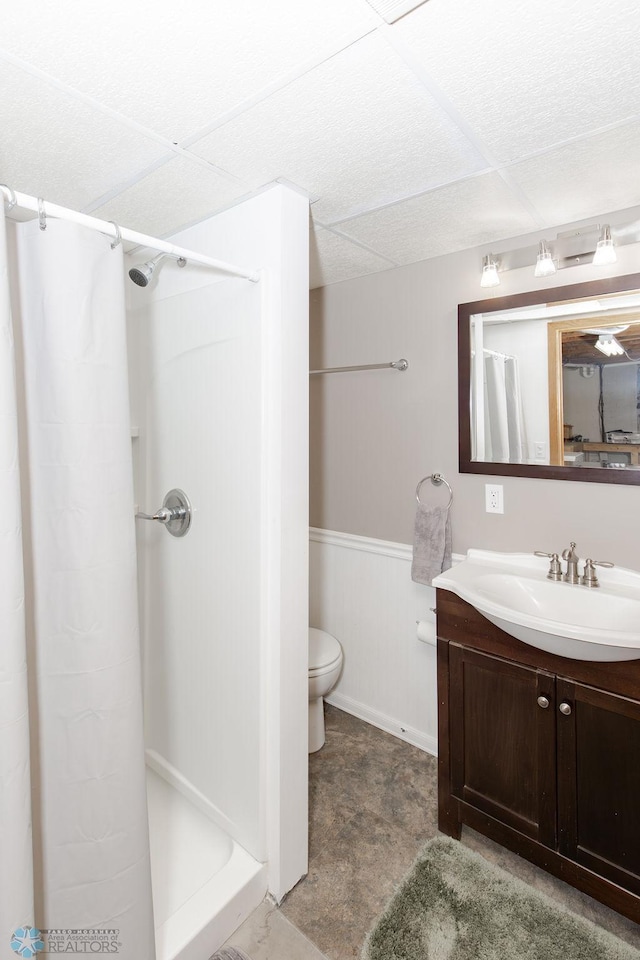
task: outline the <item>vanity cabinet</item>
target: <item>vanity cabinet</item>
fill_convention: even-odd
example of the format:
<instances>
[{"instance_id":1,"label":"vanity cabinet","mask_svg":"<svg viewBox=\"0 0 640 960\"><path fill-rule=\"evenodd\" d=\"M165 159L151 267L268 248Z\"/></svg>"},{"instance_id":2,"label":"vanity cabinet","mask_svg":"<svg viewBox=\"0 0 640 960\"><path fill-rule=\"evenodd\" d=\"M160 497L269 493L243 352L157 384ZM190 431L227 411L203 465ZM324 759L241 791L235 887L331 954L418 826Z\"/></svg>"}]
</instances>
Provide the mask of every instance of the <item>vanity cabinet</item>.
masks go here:
<instances>
[{"instance_id":1,"label":"vanity cabinet","mask_svg":"<svg viewBox=\"0 0 640 960\"><path fill-rule=\"evenodd\" d=\"M444 833L459 838L462 824L472 827L640 923L640 661L609 663L580 662L548 654L510 637L449 590L437 590L439 737L439 827Z\"/></svg>"}]
</instances>

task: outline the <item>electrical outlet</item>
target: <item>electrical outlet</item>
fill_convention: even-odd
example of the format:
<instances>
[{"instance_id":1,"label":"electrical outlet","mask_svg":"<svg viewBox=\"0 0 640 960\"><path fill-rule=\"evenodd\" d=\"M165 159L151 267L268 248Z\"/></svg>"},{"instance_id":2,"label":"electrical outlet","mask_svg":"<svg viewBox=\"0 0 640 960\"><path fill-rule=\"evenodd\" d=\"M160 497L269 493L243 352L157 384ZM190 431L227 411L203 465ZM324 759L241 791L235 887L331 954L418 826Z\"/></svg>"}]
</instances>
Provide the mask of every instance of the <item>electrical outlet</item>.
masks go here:
<instances>
[{"instance_id":1,"label":"electrical outlet","mask_svg":"<svg viewBox=\"0 0 640 960\"><path fill-rule=\"evenodd\" d=\"M536 460L546 460L546 444L543 440L538 442L534 442L534 456Z\"/></svg>"},{"instance_id":2,"label":"electrical outlet","mask_svg":"<svg viewBox=\"0 0 640 960\"><path fill-rule=\"evenodd\" d=\"M503 485L485 484L485 496L486 512L504 514Z\"/></svg>"}]
</instances>

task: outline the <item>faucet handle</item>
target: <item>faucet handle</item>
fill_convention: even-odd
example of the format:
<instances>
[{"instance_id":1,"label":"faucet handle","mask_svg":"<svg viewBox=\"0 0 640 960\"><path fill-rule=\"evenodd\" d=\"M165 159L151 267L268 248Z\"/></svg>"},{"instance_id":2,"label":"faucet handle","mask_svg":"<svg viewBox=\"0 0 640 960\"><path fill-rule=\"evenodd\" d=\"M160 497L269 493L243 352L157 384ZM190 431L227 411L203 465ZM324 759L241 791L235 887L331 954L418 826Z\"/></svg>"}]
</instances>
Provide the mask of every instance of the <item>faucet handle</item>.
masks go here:
<instances>
[{"instance_id":1,"label":"faucet handle","mask_svg":"<svg viewBox=\"0 0 640 960\"><path fill-rule=\"evenodd\" d=\"M547 575L547 579L558 581L562 579L562 571L558 553L549 553L538 551L534 551L534 555L547 558L551 561Z\"/></svg>"},{"instance_id":2,"label":"faucet handle","mask_svg":"<svg viewBox=\"0 0 640 960\"><path fill-rule=\"evenodd\" d=\"M599 581L596 574L595 566L600 566L608 568L614 567L613 563L605 561L594 561L588 557L585 562L585 566L583 574L580 580L581 584L591 587L599 587Z\"/></svg>"}]
</instances>

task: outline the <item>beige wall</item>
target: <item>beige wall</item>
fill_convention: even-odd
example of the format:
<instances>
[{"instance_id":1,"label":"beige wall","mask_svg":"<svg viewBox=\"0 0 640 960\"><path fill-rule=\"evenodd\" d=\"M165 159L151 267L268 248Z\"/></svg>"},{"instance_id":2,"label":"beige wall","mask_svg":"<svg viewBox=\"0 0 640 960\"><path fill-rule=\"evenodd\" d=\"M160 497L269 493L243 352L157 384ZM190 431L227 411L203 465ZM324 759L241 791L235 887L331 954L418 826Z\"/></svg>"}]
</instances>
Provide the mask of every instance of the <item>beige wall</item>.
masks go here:
<instances>
[{"instance_id":1,"label":"beige wall","mask_svg":"<svg viewBox=\"0 0 640 960\"><path fill-rule=\"evenodd\" d=\"M440 471L453 486L453 549L463 553L470 547L516 551L558 551L576 539L580 556L589 556L640 569L640 487L516 478L492 478L458 474L457 383L457 304L482 298L487 292L479 288L481 256L489 250L479 248L311 291L310 368L390 361L405 357L411 365L405 374L389 370L311 377L310 522L313 526L404 543L411 543L416 483L426 474ZM532 267L503 274L494 296L640 271L640 244L618 249L618 264L598 269L588 265L567 269L551 280L534 280ZM484 513L484 488L486 481L504 484L505 515ZM539 234L493 247L494 252L526 245L544 236ZM435 503L444 501L446 491L424 484L424 495ZM601 218L601 222L628 222L639 214L637 210ZM549 240L559 231L547 230Z\"/></svg>"}]
</instances>

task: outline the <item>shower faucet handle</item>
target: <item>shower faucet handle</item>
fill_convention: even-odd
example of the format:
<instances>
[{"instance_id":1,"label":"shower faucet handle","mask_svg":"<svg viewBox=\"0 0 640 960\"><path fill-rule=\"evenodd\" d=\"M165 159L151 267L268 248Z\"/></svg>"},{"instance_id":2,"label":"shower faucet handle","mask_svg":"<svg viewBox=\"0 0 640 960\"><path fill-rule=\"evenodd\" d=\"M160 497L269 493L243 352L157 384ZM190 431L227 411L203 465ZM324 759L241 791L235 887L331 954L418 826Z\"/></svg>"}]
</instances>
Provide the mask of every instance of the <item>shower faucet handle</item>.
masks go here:
<instances>
[{"instance_id":1,"label":"shower faucet handle","mask_svg":"<svg viewBox=\"0 0 640 960\"><path fill-rule=\"evenodd\" d=\"M136 513L136 518L158 521L164 524L168 522L172 519L172 511L162 506L154 515L150 515L140 511Z\"/></svg>"},{"instance_id":2,"label":"shower faucet handle","mask_svg":"<svg viewBox=\"0 0 640 960\"><path fill-rule=\"evenodd\" d=\"M169 533L175 537L185 536L190 528L192 517L192 509L189 499L183 491L176 488L167 493L161 507L152 515L140 511L136 513L136 518L157 521L163 524Z\"/></svg>"}]
</instances>

